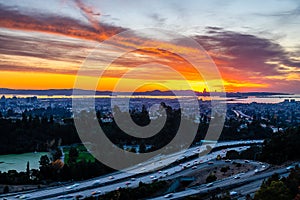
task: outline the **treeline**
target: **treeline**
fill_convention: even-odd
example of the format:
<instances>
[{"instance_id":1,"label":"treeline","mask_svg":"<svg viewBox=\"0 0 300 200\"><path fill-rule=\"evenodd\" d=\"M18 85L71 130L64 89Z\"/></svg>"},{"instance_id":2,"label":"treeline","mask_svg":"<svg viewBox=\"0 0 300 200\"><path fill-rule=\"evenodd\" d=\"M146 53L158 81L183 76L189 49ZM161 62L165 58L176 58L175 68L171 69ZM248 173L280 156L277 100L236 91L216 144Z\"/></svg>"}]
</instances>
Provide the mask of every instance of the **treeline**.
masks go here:
<instances>
[{"instance_id":1,"label":"treeline","mask_svg":"<svg viewBox=\"0 0 300 200\"><path fill-rule=\"evenodd\" d=\"M81 142L76 132L76 130L73 124L60 124L54 122L53 117L51 117L41 116L43 117L27 115L23 112L22 119L18 119L14 121L9 118L0 118L0 154L21 153L39 151L47 151L49 142L55 139L61 138L62 144L67 145Z\"/></svg>"},{"instance_id":2,"label":"treeline","mask_svg":"<svg viewBox=\"0 0 300 200\"><path fill-rule=\"evenodd\" d=\"M38 151L46 151L51 140L60 138L62 142L61 145L68 145L81 142L75 127L73 118L67 118L63 119L63 123L56 123L52 115L46 115L42 112L39 113L42 115L33 115L28 111L23 113L21 119L13 120L9 118L0 117L0 154L19 153ZM98 122L108 138L115 144L119 146L136 144L142 146L151 145L153 150L160 149L168 144L176 135L180 126L184 130L185 134L192 134L197 131L194 141L194 144L205 138L209 125L209 120L207 116L202 114L199 124L195 124L193 120L186 117L181 117L181 109L174 109L161 102L161 114L166 113L166 122L161 130L155 135L151 137L143 139L134 137L121 130L114 120L108 123L102 122L101 118L105 117L98 111L96 114ZM236 140L259 139L269 138L272 134L270 129L261 127L255 120L250 124L248 124L248 128L240 132L237 131L241 122L229 118L226 122L219 140ZM134 122L141 126L147 126L150 122L150 117L144 105L141 111L130 111L130 115ZM82 111L79 116L82 122L87 128L86 135L93 139L95 132L90 125L89 120L91 116L94 121L93 113ZM127 119L125 113L121 112L119 108L115 107L113 112L122 118ZM126 125L126 119L122 123ZM221 116L214 116L216 119ZM194 130L195 125L198 129ZM185 146L190 144L181 144ZM180 144L182 141L178 141Z\"/></svg>"},{"instance_id":3,"label":"treeline","mask_svg":"<svg viewBox=\"0 0 300 200\"><path fill-rule=\"evenodd\" d=\"M226 153L226 159L242 159L257 160L265 162L272 164L281 164L287 161L300 160L300 127L294 127L286 130L282 132L275 133L269 138L265 139L262 147L258 146L252 146L246 150L241 152L235 151L236 150L231 150Z\"/></svg>"},{"instance_id":4,"label":"treeline","mask_svg":"<svg viewBox=\"0 0 300 200\"><path fill-rule=\"evenodd\" d=\"M280 164L286 161L291 160L299 160L300 158L300 127L293 127L295 128L290 128L286 130L283 132L279 132L275 134L269 139L265 140L260 158L263 161L274 164Z\"/></svg>"}]
</instances>

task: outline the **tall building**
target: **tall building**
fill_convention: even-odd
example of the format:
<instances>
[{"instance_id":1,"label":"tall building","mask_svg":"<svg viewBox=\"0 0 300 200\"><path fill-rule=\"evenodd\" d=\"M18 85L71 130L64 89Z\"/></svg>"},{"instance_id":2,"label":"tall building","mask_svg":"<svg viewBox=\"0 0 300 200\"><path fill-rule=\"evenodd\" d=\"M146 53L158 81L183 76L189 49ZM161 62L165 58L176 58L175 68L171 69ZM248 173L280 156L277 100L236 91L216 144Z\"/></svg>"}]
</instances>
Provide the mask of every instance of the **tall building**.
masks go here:
<instances>
[{"instance_id":1,"label":"tall building","mask_svg":"<svg viewBox=\"0 0 300 200\"><path fill-rule=\"evenodd\" d=\"M204 88L202 93L203 95L204 96L210 95L209 94L206 89L207 88Z\"/></svg>"},{"instance_id":2,"label":"tall building","mask_svg":"<svg viewBox=\"0 0 300 200\"><path fill-rule=\"evenodd\" d=\"M4 95L3 95L0 100L0 108L3 108L4 109L6 105L6 99Z\"/></svg>"}]
</instances>

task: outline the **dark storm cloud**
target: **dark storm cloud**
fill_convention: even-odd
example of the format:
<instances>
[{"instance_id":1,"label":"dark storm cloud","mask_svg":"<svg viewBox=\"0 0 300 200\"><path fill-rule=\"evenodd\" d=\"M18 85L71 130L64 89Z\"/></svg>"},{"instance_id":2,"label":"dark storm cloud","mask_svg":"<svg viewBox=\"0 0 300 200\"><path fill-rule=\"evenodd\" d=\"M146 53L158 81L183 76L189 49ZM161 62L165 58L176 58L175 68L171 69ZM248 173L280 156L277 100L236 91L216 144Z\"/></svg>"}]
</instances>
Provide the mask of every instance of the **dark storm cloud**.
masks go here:
<instances>
[{"instance_id":1,"label":"dark storm cloud","mask_svg":"<svg viewBox=\"0 0 300 200\"><path fill-rule=\"evenodd\" d=\"M86 54L85 51L89 46L80 44L73 42L64 41L56 40L50 40L46 38L35 37L19 36L10 36L6 34L0 32L0 41L1 45L0 50L0 54L5 55L28 56L46 59L61 61L81 62L85 57Z\"/></svg>"},{"instance_id":2,"label":"dark storm cloud","mask_svg":"<svg viewBox=\"0 0 300 200\"><path fill-rule=\"evenodd\" d=\"M229 31L224 30L220 28L209 27L207 30L207 35L199 35L194 37L207 51L211 51L216 53L212 57L216 56L215 59L220 59L228 64L222 67L232 67L240 70L244 70L248 72L255 72L261 75L279 75L283 73L277 70L280 64L286 65L290 67L300 67L300 63L290 58L292 53L295 54L295 52L290 52L286 51L283 47L274 41L269 39L263 38L253 35Z\"/></svg>"}]
</instances>

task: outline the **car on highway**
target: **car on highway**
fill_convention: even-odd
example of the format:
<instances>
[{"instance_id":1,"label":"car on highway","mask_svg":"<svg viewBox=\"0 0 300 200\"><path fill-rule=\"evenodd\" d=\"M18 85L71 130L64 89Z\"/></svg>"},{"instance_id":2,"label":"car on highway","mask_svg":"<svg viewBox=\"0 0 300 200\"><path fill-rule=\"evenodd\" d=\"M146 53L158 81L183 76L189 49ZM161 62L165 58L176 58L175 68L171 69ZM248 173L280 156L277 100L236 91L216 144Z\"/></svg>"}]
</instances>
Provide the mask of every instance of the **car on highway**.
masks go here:
<instances>
[{"instance_id":1,"label":"car on highway","mask_svg":"<svg viewBox=\"0 0 300 200\"><path fill-rule=\"evenodd\" d=\"M156 177L155 177L151 180L154 182L155 182L159 179Z\"/></svg>"},{"instance_id":2,"label":"car on highway","mask_svg":"<svg viewBox=\"0 0 300 200\"><path fill-rule=\"evenodd\" d=\"M169 194L164 195L164 198L169 198L173 196L173 193L169 193Z\"/></svg>"},{"instance_id":3,"label":"car on highway","mask_svg":"<svg viewBox=\"0 0 300 200\"><path fill-rule=\"evenodd\" d=\"M77 194L75 197L75 199L83 199L84 197L85 196L81 194Z\"/></svg>"},{"instance_id":4,"label":"car on highway","mask_svg":"<svg viewBox=\"0 0 300 200\"><path fill-rule=\"evenodd\" d=\"M212 187L213 185L213 183L209 183L205 186L208 187Z\"/></svg>"},{"instance_id":5,"label":"car on highway","mask_svg":"<svg viewBox=\"0 0 300 200\"><path fill-rule=\"evenodd\" d=\"M133 176L133 178L131 178L131 181L135 181L136 180Z\"/></svg>"},{"instance_id":6,"label":"car on highway","mask_svg":"<svg viewBox=\"0 0 300 200\"><path fill-rule=\"evenodd\" d=\"M101 194L101 191L97 190L95 192L94 190L91 194L93 197L93 195L97 195Z\"/></svg>"},{"instance_id":7,"label":"car on highway","mask_svg":"<svg viewBox=\"0 0 300 200\"><path fill-rule=\"evenodd\" d=\"M229 195L232 197L235 196L239 195L238 194L238 192L234 191L230 191Z\"/></svg>"},{"instance_id":8,"label":"car on highway","mask_svg":"<svg viewBox=\"0 0 300 200\"><path fill-rule=\"evenodd\" d=\"M207 163L210 165L215 164L211 161Z\"/></svg>"},{"instance_id":9,"label":"car on highway","mask_svg":"<svg viewBox=\"0 0 300 200\"><path fill-rule=\"evenodd\" d=\"M66 189L72 189L77 187L81 184L78 183L76 183L70 186L67 186Z\"/></svg>"},{"instance_id":10,"label":"car on highway","mask_svg":"<svg viewBox=\"0 0 300 200\"><path fill-rule=\"evenodd\" d=\"M154 175L151 175L150 178L153 179L157 176Z\"/></svg>"},{"instance_id":11,"label":"car on highway","mask_svg":"<svg viewBox=\"0 0 300 200\"><path fill-rule=\"evenodd\" d=\"M240 179L240 177L241 176L238 175L234 176L234 179Z\"/></svg>"},{"instance_id":12,"label":"car on highway","mask_svg":"<svg viewBox=\"0 0 300 200\"><path fill-rule=\"evenodd\" d=\"M63 195L61 196L60 196L56 199L70 199L74 197L71 195Z\"/></svg>"},{"instance_id":13,"label":"car on highway","mask_svg":"<svg viewBox=\"0 0 300 200\"><path fill-rule=\"evenodd\" d=\"M27 199L31 197L31 195L29 194L25 194L18 197L21 199Z\"/></svg>"},{"instance_id":14,"label":"car on highway","mask_svg":"<svg viewBox=\"0 0 300 200\"><path fill-rule=\"evenodd\" d=\"M192 169L197 169L197 166L193 166Z\"/></svg>"},{"instance_id":15,"label":"car on highway","mask_svg":"<svg viewBox=\"0 0 300 200\"><path fill-rule=\"evenodd\" d=\"M92 184L93 186L97 186L101 184L100 180L95 180Z\"/></svg>"},{"instance_id":16,"label":"car on highway","mask_svg":"<svg viewBox=\"0 0 300 200\"><path fill-rule=\"evenodd\" d=\"M114 179L114 176L109 176L108 179L110 179L110 180Z\"/></svg>"},{"instance_id":17,"label":"car on highway","mask_svg":"<svg viewBox=\"0 0 300 200\"><path fill-rule=\"evenodd\" d=\"M286 170L290 170L294 168L295 167L291 165L291 166L286 167Z\"/></svg>"},{"instance_id":18,"label":"car on highway","mask_svg":"<svg viewBox=\"0 0 300 200\"><path fill-rule=\"evenodd\" d=\"M250 163L250 161L248 160L243 161L246 163Z\"/></svg>"},{"instance_id":19,"label":"car on highway","mask_svg":"<svg viewBox=\"0 0 300 200\"><path fill-rule=\"evenodd\" d=\"M124 183L126 184L124 185L128 186L132 183L128 181Z\"/></svg>"}]
</instances>

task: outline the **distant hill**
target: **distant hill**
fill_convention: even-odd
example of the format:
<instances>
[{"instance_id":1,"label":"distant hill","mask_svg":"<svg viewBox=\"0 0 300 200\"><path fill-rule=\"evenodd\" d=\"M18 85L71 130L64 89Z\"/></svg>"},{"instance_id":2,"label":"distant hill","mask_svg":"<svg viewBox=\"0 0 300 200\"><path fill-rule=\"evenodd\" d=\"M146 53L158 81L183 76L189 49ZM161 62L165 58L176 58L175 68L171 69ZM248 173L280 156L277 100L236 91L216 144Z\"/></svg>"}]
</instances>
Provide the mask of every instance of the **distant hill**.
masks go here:
<instances>
[{"instance_id":1,"label":"distant hill","mask_svg":"<svg viewBox=\"0 0 300 200\"><path fill-rule=\"evenodd\" d=\"M59 89L37 90L28 90L16 89L0 88L0 94L3 95L7 94L14 95L42 95L46 96L61 95L70 96L72 95L74 90L72 89ZM136 92L135 91L134 95L139 95L143 96L147 95L156 96L173 96L177 95L182 96L190 96L194 95L201 96L210 96L208 95L217 96L222 95L222 93L215 92L209 93L195 92L191 90L184 90L168 91L152 90L154 91ZM263 92L250 92L242 93L238 92L234 93L230 92L232 93L226 93L227 98L228 97L238 97L259 96L282 95L289 95L286 93ZM128 95L132 94L128 92L114 92L114 93L110 91L96 91L96 95ZM77 95L87 95L94 94L94 91L78 89L75 89Z\"/></svg>"},{"instance_id":2,"label":"distant hill","mask_svg":"<svg viewBox=\"0 0 300 200\"><path fill-rule=\"evenodd\" d=\"M0 88L0 94L23 95L42 95L49 96L58 95L62 95L69 96L73 94L73 89L57 89L39 90L19 90L3 88ZM77 89L74 90L76 90L76 94L81 95L85 95L93 93L93 91ZM111 92L109 91L98 91L97 90L96 95L111 95Z\"/></svg>"}]
</instances>

